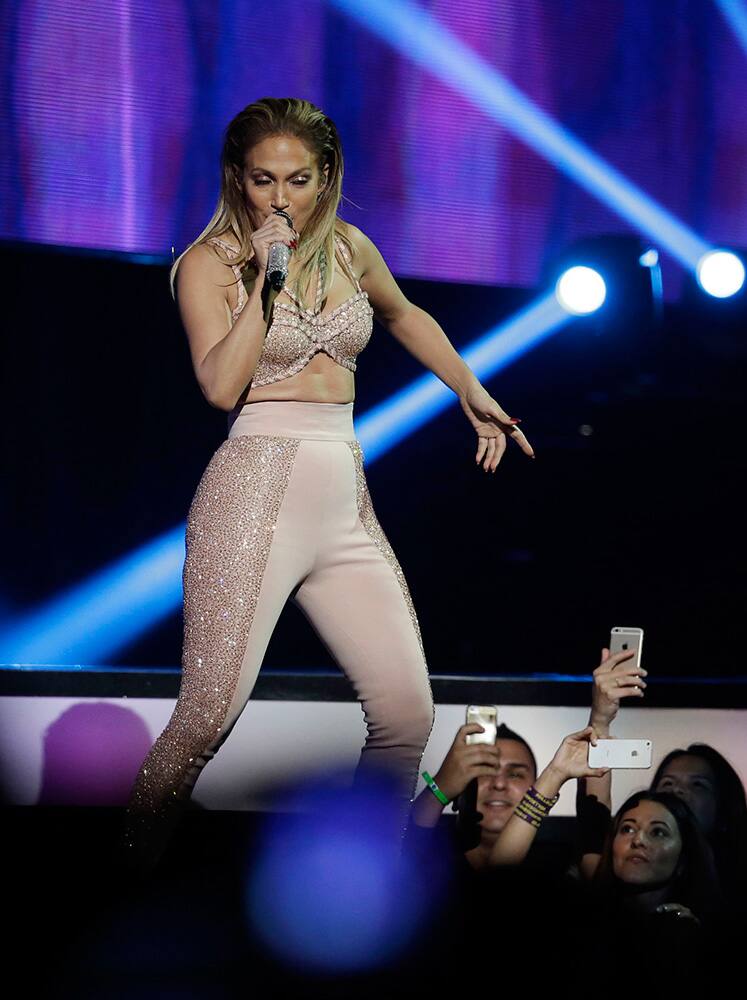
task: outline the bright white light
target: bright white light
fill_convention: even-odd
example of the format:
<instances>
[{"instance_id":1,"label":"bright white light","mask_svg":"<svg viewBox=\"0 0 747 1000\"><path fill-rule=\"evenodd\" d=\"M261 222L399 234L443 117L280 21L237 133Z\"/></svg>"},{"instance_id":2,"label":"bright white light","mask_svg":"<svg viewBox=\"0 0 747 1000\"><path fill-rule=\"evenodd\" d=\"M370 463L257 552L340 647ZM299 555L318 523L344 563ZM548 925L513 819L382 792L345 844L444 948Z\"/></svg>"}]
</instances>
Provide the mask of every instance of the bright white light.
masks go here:
<instances>
[{"instance_id":1,"label":"bright white light","mask_svg":"<svg viewBox=\"0 0 747 1000\"><path fill-rule=\"evenodd\" d=\"M715 297L724 298L734 295L742 288L745 280L745 268L741 260L734 254L728 251L714 250L704 255L697 264L697 276L700 286L709 294Z\"/></svg>"},{"instance_id":2,"label":"bright white light","mask_svg":"<svg viewBox=\"0 0 747 1000\"><path fill-rule=\"evenodd\" d=\"M594 269L584 266L574 266L562 274L556 285L555 292L556 297L561 306L568 312L575 315L584 315L592 313L601 307L606 297L606 285L601 275Z\"/></svg>"},{"instance_id":3,"label":"bright white light","mask_svg":"<svg viewBox=\"0 0 747 1000\"><path fill-rule=\"evenodd\" d=\"M650 248L639 257L639 264L644 267L653 268L658 264L659 258L658 251L654 248Z\"/></svg>"}]
</instances>

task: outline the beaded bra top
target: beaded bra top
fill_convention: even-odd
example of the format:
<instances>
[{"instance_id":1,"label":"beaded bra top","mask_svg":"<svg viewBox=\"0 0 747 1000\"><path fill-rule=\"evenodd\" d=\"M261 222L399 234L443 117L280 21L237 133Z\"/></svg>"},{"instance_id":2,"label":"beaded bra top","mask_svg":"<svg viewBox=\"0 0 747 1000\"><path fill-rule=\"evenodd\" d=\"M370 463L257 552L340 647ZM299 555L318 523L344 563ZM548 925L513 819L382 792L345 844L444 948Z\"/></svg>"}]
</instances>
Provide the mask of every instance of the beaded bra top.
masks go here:
<instances>
[{"instance_id":1,"label":"beaded bra top","mask_svg":"<svg viewBox=\"0 0 747 1000\"><path fill-rule=\"evenodd\" d=\"M319 272L314 309L305 308L296 295L286 286L283 291L291 301L287 303L276 299L273 308L273 320L267 332L264 347L251 382L252 389L280 381L301 371L317 353L323 352L344 368L355 372L357 355L365 348L371 336L373 312L366 293L356 279L356 293L325 316L321 315L323 275ZM234 264L230 264L237 278L238 302L230 317L233 325L246 303L246 295L240 268ZM214 236L208 242L218 244L230 258L237 256L238 250ZM335 242L347 263L351 264L349 253L343 242L335 236Z\"/></svg>"}]
</instances>

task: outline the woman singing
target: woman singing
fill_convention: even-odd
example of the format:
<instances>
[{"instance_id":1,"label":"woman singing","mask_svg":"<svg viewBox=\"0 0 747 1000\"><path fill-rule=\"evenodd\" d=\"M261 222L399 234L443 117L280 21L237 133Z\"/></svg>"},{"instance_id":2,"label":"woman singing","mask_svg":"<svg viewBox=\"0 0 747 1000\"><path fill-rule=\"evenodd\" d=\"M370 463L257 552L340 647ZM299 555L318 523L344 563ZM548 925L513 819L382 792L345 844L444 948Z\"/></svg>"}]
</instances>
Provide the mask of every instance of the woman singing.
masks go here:
<instances>
[{"instance_id":1,"label":"woman singing","mask_svg":"<svg viewBox=\"0 0 747 1000\"><path fill-rule=\"evenodd\" d=\"M370 338L374 315L410 352L456 393L478 437L476 461L494 473L510 435L530 457L533 450L521 431L471 373L434 319L405 298L375 246L360 230L338 218L343 172L342 148L334 122L306 100L266 98L246 107L229 123L222 152L222 189L216 212L204 231L174 264L171 281L178 274L177 297L197 380L209 403L231 413L229 436L209 462L189 510L184 575L184 637L181 687L173 715L142 766L128 808L127 840L131 856L158 856L180 803L186 802L201 771L227 737L250 696L276 621L289 596L299 605L354 686L369 730L358 767L384 766L399 779L404 802L413 796L419 763L432 726L433 704L417 618L404 576L372 508L352 420L356 359ZM285 286L277 293L265 279L271 244L284 243L292 249Z\"/></svg>"}]
</instances>

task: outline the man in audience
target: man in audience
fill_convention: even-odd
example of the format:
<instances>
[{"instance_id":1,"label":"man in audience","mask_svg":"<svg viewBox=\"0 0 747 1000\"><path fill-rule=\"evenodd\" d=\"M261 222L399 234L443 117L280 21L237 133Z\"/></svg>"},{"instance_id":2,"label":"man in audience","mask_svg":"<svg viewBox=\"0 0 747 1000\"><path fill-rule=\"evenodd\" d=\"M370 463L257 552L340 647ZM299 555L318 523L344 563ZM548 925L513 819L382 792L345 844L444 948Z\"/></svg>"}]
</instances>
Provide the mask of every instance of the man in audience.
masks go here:
<instances>
[{"instance_id":1,"label":"man in audience","mask_svg":"<svg viewBox=\"0 0 747 1000\"><path fill-rule=\"evenodd\" d=\"M460 727L442 765L433 777L433 785L426 787L413 804L412 819L420 827L435 827L447 803L456 803L456 807L465 806L464 794L472 781L477 781L476 808L481 815L480 826L487 836L494 839L503 828L514 809L536 777L537 767L533 752L525 739L504 725L498 727L496 742L492 745L480 743L470 745L465 741L468 735L484 732L479 724L467 724Z\"/></svg>"},{"instance_id":2,"label":"man in audience","mask_svg":"<svg viewBox=\"0 0 747 1000\"><path fill-rule=\"evenodd\" d=\"M478 724L468 724L460 727L442 764L432 779L432 784L424 789L413 804L411 828L436 828L448 803L459 815L453 846L474 872L489 869L492 848L517 806L536 780L538 771L535 755L526 739L503 724L498 727L495 745L467 744L466 736L484 731ZM570 860L570 849L561 843L550 847L545 839L540 852L543 856L543 866L552 858L552 867L562 867ZM537 850L533 849L534 861L537 862Z\"/></svg>"}]
</instances>

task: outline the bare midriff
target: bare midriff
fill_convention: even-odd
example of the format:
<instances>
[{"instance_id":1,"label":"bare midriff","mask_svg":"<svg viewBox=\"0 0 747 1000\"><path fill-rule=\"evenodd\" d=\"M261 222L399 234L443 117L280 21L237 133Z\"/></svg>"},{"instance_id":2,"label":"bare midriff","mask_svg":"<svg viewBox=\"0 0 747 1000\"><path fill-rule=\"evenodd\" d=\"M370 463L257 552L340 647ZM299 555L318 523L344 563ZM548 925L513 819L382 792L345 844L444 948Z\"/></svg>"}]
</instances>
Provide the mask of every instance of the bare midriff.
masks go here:
<instances>
[{"instance_id":1,"label":"bare midriff","mask_svg":"<svg viewBox=\"0 0 747 1000\"><path fill-rule=\"evenodd\" d=\"M337 363L323 352L318 352L302 370L294 375L274 383L250 390L245 399L246 403L265 400L290 400L312 402L339 403L348 403L354 401L354 374Z\"/></svg>"},{"instance_id":2,"label":"bare midriff","mask_svg":"<svg viewBox=\"0 0 747 1000\"><path fill-rule=\"evenodd\" d=\"M240 401L248 403L271 400L334 403L353 403L355 396L354 373L341 366L328 355L320 350L300 372L279 381L250 390ZM334 275L333 282L322 310L322 317L329 314L339 305L355 294L356 290L338 266ZM228 307L232 310L237 307L238 295L236 286L232 283L226 288ZM290 301L287 296L280 293L280 301ZM292 270L288 276L289 282L293 280Z\"/></svg>"}]
</instances>

